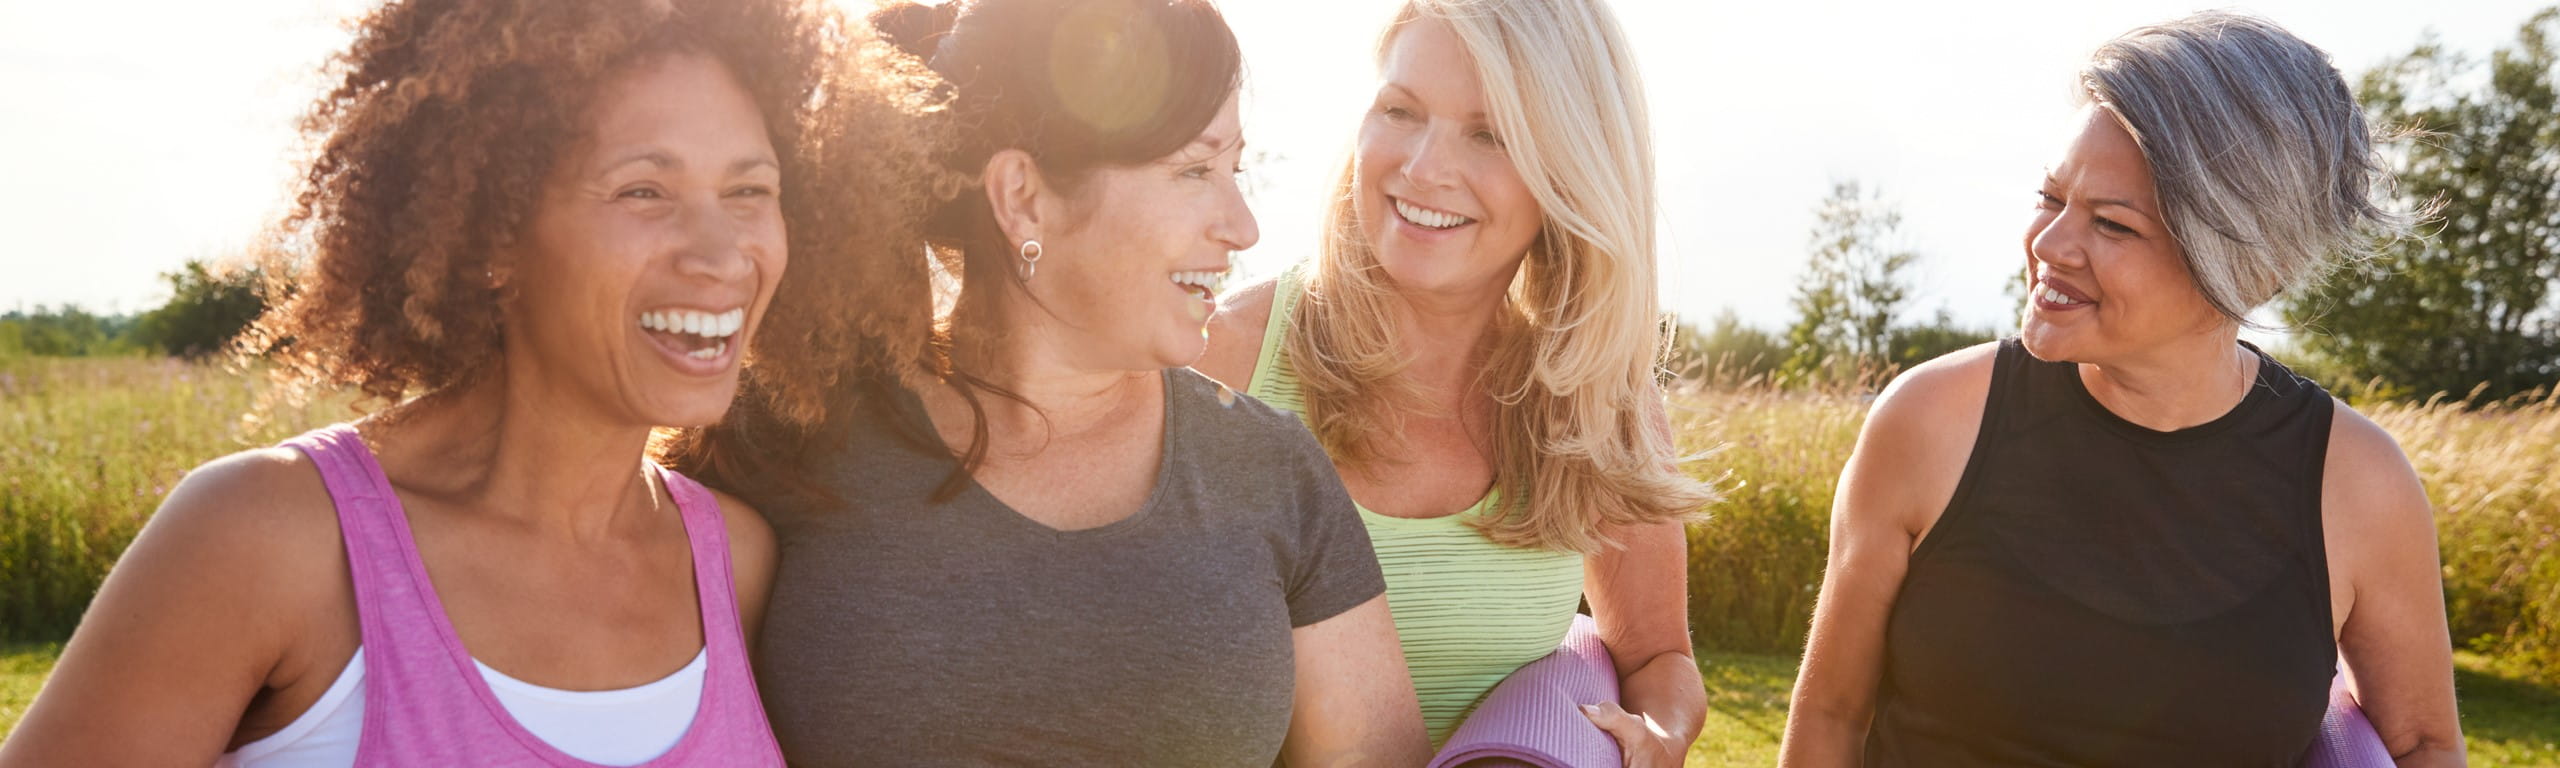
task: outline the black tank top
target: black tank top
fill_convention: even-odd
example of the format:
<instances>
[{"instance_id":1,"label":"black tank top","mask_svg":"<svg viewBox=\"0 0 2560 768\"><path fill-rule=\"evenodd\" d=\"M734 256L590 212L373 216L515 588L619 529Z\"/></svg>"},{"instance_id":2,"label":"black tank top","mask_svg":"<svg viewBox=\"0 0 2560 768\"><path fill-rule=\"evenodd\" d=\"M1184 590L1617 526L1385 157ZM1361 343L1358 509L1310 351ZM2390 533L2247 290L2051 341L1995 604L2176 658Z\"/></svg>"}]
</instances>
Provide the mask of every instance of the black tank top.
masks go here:
<instances>
[{"instance_id":1,"label":"black tank top","mask_svg":"<svg viewBox=\"0 0 2560 768\"><path fill-rule=\"evenodd\" d=\"M1978 439L1950 505L1912 555L1887 628L1886 656L1865 753L1868 766L2295 766L2317 736L2336 662L2319 497L2334 406L2326 392L2261 353L2257 381L2237 407L2211 423L2172 432L2154 431L2117 417L2088 394L2074 364L2037 361L2014 338L2001 343Z\"/></svg>"}]
</instances>

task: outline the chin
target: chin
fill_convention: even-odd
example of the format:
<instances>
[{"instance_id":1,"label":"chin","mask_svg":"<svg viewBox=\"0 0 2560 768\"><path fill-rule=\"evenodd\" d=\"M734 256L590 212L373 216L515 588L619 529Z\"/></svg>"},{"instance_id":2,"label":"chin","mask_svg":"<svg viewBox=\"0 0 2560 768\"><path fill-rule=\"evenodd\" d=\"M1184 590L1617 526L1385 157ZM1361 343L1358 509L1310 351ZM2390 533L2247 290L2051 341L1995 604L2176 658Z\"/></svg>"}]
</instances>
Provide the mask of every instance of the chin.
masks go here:
<instances>
[{"instance_id":1,"label":"chin","mask_svg":"<svg viewBox=\"0 0 2560 768\"><path fill-rule=\"evenodd\" d=\"M1170 368L1187 367L1197 362L1205 353L1207 345L1205 339L1204 328L1193 328L1187 335L1171 338L1157 345L1158 368Z\"/></svg>"},{"instance_id":2,"label":"chin","mask_svg":"<svg viewBox=\"0 0 2560 768\"><path fill-rule=\"evenodd\" d=\"M2076 339L2081 333L2075 329L2061 328L2031 317L2023 323L2019 336L2023 347L2035 359L2046 362L2079 361Z\"/></svg>"},{"instance_id":3,"label":"chin","mask_svg":"<svg viewBox=\"0 0 2560 768\"><path fill-rule=\"evenodd\" d=\"M660 427L687 428L707 426L718 423L726 416L734 399L737 387L733 379L728 385L720 387L714 392L686 393L683 397L659 401L643 411L653 426Z\"/></svg>"}]
</instances>

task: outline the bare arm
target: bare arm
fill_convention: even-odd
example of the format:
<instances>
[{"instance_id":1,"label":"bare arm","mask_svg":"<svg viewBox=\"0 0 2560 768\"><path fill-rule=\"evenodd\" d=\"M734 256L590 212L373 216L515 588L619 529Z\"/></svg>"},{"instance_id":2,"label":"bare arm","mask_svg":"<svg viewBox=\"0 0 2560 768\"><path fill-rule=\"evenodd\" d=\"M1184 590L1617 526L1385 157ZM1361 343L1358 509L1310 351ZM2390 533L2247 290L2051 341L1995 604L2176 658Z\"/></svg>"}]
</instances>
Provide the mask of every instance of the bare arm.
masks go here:
<instances>
[{"instance_id":1,"label":"bare arm","mask_svg":"<svg viewBox=\"0 0 2560 768\"><path fill-rule=\"evenodd\" d=\"M2433 514L2420 480L2390 435L2341 403L2337 408L2324 474L2323 495L2324 536L2336 600L2346 605L2337 614L2340 650L2360 704L2400 766L2463 766L2467 759L2458 721Z\"/></svg>"},{"instance_id":2,"label":"bare arm","mask_svg":"<svg viewBox=\"0 0 2560 768\"><path fill-rule=\"evenodd\" d=\"M1706 698L1687 629L1686 534L1680 523L1659 523L1618 534L1622 549L1605 551L1586 559L1587 594L1604 643L1610 650L1620 678L1622 712L1605 707L1593 719L1619 739L1629 766L1677 765L1698 736L1706 712Z\"/></svg>"},{"instance_id":3,"label":"bare arm","mask_svg":"<svg viewBox=\"0 0 2560 768\"><path fill-rule=\"evenodd\" d=\"M336 543L336 525L314 526L307 500L291 488L297 480L317 490L317 477L271 452L257 452L220 460L194 471L176 488L114 567L25 718L0 749L0 767L208 765L229 746L254 698L288 667L309 618L304 601L335 599L330 589L304 586L330 578L345 580L343 558L297 557Z\"/></svg>"},{"instance_id":4,"label":"bare arm","mask_svg":"<svg viewBox=\"0 0 2560 768\"><path fill-rule=\"evenodd\" d=\"M1296 663L1294 705L1281 762L1293 768L1312 766L1421 766L1430 759L1430 748L1418 703L1383 595L1325 620L1292 631Z\"/></svg>"},{"instance_id":5,"label":"bare arm","mask_svg":"<svg viewBox=\"0 0 2560 768\"><path fill-rule=\"evenodd\" d=\"M1860 764L1884 657L1887 620L1915 546L1952 497L1980 424L1995 345L1982 345L1929 362L1900 377L1877 399L1839 482L1832 513L1829 555L1804 660L1794 691L1780 757L1784 766L1854 766Z\"/></svg>"}]
</instances>

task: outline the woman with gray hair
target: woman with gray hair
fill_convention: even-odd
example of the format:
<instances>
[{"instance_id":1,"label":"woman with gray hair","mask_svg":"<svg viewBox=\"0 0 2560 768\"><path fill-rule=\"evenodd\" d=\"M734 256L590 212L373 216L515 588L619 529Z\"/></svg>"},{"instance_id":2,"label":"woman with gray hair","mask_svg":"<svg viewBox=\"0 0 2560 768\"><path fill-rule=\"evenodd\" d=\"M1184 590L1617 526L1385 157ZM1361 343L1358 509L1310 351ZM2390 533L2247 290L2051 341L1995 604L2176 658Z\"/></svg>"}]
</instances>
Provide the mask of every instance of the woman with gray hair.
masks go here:
<instances>
[{"instance_id":1,"label":"woman with gray hair","mask_svg":"<svg viewBox=\"0 0 2560 768\"><path fill-rule=\"evenodd\" d=\"M2431 511L2419 480L2387 432L2237 337L2249 313L2406 222L2371 202L2379 172L2366 120L2326 54L2263 19L2215 12L2136 30L2103 45L2083 69L2076 133L2042 181L2024 243L2034 279L2020 337L1936 358L1897 379L1876 402L1839 484L1828 568L1782 751L1784 765L2296 765L2319 734L2330 682L2340 667L2400 766L2463 764Z\"/></svg>"}]
</instances>

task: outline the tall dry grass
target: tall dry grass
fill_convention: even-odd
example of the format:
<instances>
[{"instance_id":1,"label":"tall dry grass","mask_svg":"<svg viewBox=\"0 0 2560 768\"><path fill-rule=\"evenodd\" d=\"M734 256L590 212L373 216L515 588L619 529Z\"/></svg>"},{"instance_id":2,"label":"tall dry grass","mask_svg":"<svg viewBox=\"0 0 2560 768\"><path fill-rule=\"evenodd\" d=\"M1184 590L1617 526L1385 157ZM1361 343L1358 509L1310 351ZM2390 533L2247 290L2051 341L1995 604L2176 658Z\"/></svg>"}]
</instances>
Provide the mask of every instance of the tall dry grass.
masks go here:
<instances>
[{"instance_id":1,"label":"tall dry grass","mask_svg":"<svg viewBox=\"0 0 2560 768\"><path fill-rule=\"evenodd\" d=\"M264 424L245 421L266 391L265 377L166 358L131 358L23 358L0 360L0 588L0 641L56 641L68 635L111 566L167 492L191 467L232 452L273 442L346 415L342 400L279 410Z\"/></svg>"},{"instance_id":2,"label":"tall dry grass","mask_svg":"<svg viewBox=\"0 0 2560 768\"><path fill-rule=\"evenodd\" d=\"M1823 571L1831 495L1865 414L1867 399L1847 391L1815 392L1777 390L1757 381L1725 381L1682 389L1674 395L1674 419L1689 451L1721 447L1699 464L1703 473L1727 473L1728 500L1713 510L1714 518L1689 531L1691 619L1700 645L1712 649L1772 653L1800 653ZM2359 408L2396 437L2421 476L2436 510L2450 624L2458 647L2488 655L2517 675L2560 686L2560 396L2477 406L2446 402L2367 404Z\"/></svg>"},{"instance_id":3,"label":"tall dry grass","mask_svg":"<svg viewBox=\"0 0 2560 768\"><path fill-rule=\"evenodd\" d=\"M2548 683L2560 684L2560 396L2545 395L2474 407L2439 403L2376 403L2360 409L2396 437L2425 482L2437 516L2450 625L2456 646L2489 655L2517 672Z\"/></svg>"}]
</instances>

